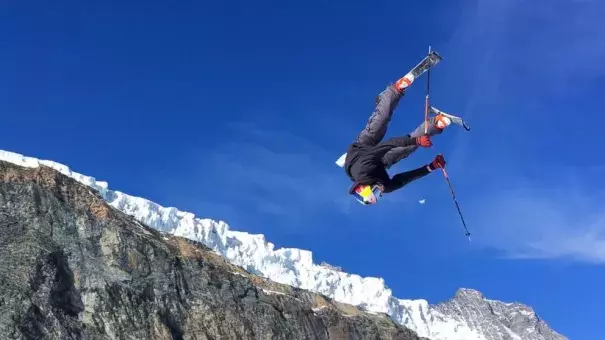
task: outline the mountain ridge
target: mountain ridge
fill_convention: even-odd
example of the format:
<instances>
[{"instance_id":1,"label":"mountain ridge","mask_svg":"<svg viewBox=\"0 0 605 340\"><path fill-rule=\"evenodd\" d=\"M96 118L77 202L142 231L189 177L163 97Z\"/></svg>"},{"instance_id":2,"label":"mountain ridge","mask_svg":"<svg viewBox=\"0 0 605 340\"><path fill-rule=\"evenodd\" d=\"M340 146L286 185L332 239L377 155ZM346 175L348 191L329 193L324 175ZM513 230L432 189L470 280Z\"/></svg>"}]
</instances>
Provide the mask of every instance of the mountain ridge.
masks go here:
<instances>
[{"instance_id":1,"label":"mountain ridge","mask_svg":"<svg viewBox=\"0 0 605 340\"><path fill-rule=\"evenodd\" d=\"M514 333L508 338L494 338L483 333L481 325L474 324L466 318L446 315L457 309L445 303L430 306L424 299L408 300L394 297L382 278L374 277L364 277L339 271L327 264L314 264L311 251L294 248L282 248L276 249L272 243L267 241L264 235L231 230L226 222L194 217L192 213L180 211L173 207L164 207L143 198L128 195L118 191L109 190L107 182L99 181L92 177L73 172L69 167L52 161L41 160L6 151L0 150L0 159L26 167L48 166L96 190L110 205L155 229L202 243L231 262L254 274L264 277L272 281L322 294L340 302L363 307L367 311L387 314L396 322L416 332L419 336L439 340L468 340L519 339ZM506 335L512 332L501 322L503 329L497 328ZM458 292L471 292L475 290L459 289L453 299L457 298ZM543 340L548 338L534 337L529 339Z\"/></svg>"},{"instance_id":2,"label":"mountain ridge","mask_svg":"<svg viewBox=\"0 0 605 340\"><path fill-rule=\"evenodd\" d=\"M0 160L0 340L108 340L143 339L166 340L249 340L264 339L287 340L295 339L322 340L346 339L371 340L422 340L411 330L397 324L386 314L369 313L309 291L273 282L247 272L198 242L161 232L142 223L108 204L98 192L48 167L26 168Z\"/></svg>"},{"instance_id":3,"label":"mountain ridge","mask_svg":"<svg viewBox=\"0 0 605 340\"><path fill-rule=\"evenodd\" d=\"M467 288L459 288L451 299L435 305L435 309L445 314L472 325L472 328L479 330L487 340L516 340L529 339L552 340L565 340L566 338L553 330L539 317L532 307L518 302L505 302L486 298L484 294L478 290ZM477 314L482 315L481 320L472 316Z\"/></svg>"}]
</instances>

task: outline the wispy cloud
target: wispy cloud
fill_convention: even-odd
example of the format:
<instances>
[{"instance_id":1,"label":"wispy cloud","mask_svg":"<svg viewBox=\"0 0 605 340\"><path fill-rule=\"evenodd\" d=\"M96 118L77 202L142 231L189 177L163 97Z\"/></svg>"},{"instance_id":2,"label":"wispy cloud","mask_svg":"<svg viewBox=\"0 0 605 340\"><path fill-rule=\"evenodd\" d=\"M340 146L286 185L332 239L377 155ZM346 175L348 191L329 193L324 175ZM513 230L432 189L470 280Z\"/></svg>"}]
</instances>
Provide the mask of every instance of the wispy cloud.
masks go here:
<instances>
[{"instance_id":1,"label":"wispy cloud","mask_svg":"<svg viewBox=\"0 0 605 340\"><path fill-rule=\"evenodd\" d=\"M604 75L603 42L598 38L605 35L605 30L600 20L591 20L603 5L598 2L586 1L549 3L547 7L528 0L473 1L447 47L435 46L444 56L444 62L433 75L431 99L436 106L465 117L474 129L469 133L453 129L437 139L440 150L445 152L457 194L474 237L473 244L503 251L509 258L572 258L584 261L603 261L603 219L598 206L604 197L597 193L593 183L571 181L569 174L586 172L586 168L570 167L565 171L559 170L570 156L561 149L567 145L553 143L553 138L565 135L571 127L566 123L572 113L562 112L554 101L584 86L584 81ZM447 188L440 177L424 179L395 194L386 196L379 206L361 210L345 192L351 183L334 163L352 136L364 122L349 120L328 111L323 118L308 119L304 112L277 112L252 115L251 122L238 122L230 125L231 142L221 144L201 155L194 151L198 166L192 168L204 177L203 183L194 183L196 204L205 207L229 222L238 221L235 229L254 230L250 225L256 221L264 227L273 226L280 228L325 228L328 221L356 220L351 225L360 225L363 219L373 219L373 231L400 218L412 224L415 217L426 218L426 210L442 200L451 209ZM426 150L400 163L394 171L412 168L428 160ZM560 125L540 125L546 116ZM422 198L428 198L426 206L417 202ZM342 143L342 150L336 150L335 143ZM544 181L545 173L551 177L548 184Z\"/></svg>"},{"instance_id":2,"label":"wispy cloud","mask_svg":"<svg viewBox=\"0 0 605 340\"><path fill-rule=\"evenodd\" d=\"M469 135L458 134L449 151L451 171L460 184L465 177L463 200L470 202L467 217L475 232L475 244L501 251L509 258L569 259L601 263L605 263L605 211L601 208L605 198L605 188L589 178L600 178L597 169L605 165L597 158L580 167L567 164L583 153L590 158L590 148L599 154L604 144L587 144L583 151L567 147L562 138L580 130L571 129L574 117L580 125L583 121L573 110L574 100L580 105L597 100L588 93L605 73L605 23L598 16L605 11L605 4L601 1L559 1L546 3L526 0L502 1L473 1L447 49L442 73L446 74L446 82L456 79L465 86L436 90L442 109L457 112L468 118L474 129Z\"/></svg>"},{"instance_id":3,"label":"wispy cloud","mask_svg":"<svg viewBox=\"0 0 605 340\"><path fill-rule=\"evenodd\" d=\"M526 0L496 1L467 1L466 16L460 19L460 24L449 43L443 50L445 58L442 68L435 72L435 76L444 75L444 82L435 82L433 100L436 105L464 116L470 120L471 126L478 128L472 133L488 144L480 151L487 155L487 149L497 143L501 144L515 142L504 138L514 133L535 133L537 124L544 123L543 118L548 117L549 122L568 121L574 111L558 116L557 110L562 101L576 97L581 102L583 98L581 93L594 86L594 82L605 76L605 22L598 17L605 12L605 2L589 0L542 2ZM452 159L452 164L467 164L469 151L466 146L477 139L468 139L466 134L458 134L454 149L457 154ZM523 145L511 145L503 151L510 154L524 152ZM576 110L586 110L579 105Z\"/></svg>"},{"instance_id":4,"label":"wispy cloud","mask_svg":"<svg viewBox=\"0 0 605 340\"><path fill-rule=\"evenodd\" d=\"M602 208L605 197L605 190L561 179L557 184L539 184L534 180L524 180L518 176L513 178L500 178L509 185L489 189L482 192L482 197L478 197L471 207L473 214L473 224L476 228L477 239L480 245L501 250L508 258L538 258L543 259L566 258L575 260L605 263L605 212Z\"/></svg>"},{"instance_id":5,"label":"wispy cloud","mask_svg":"<svg viewBox=\"0 0 605 340\"><path fill-rule=\"evenodd\" d=\"M342 171L334 162L339 155L324 149L319 143L283 130L274 129L254 123L239 122L231 124L233 135L237 137L230 143L225 143L212 151L206 161L213 166L205 170L223 184L212 199L228 202L241 211L252 211L258 216L267 216L279 226L288 227L297 226L303 223L313 221L322 213L336 214L347 212L352 203L346 192L350 184Z\"/></svg>"}]
</instances>

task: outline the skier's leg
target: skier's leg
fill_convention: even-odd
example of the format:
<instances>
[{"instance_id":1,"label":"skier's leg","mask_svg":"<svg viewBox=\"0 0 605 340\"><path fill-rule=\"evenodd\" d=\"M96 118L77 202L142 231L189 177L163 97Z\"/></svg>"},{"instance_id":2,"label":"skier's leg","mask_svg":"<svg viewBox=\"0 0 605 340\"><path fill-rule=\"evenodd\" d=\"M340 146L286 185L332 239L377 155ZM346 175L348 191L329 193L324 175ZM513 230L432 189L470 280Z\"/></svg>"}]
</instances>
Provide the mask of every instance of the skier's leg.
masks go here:
<instances>
[{"instance_id":1,"label":"skier's leg","mask_svg":"<svg viewBox=\"0 0 605 340\"><path fill-rule=\"evenodd\" d=\"M354 143L371 146L378 144L384 137L386 133L388 124L390 121L394 110L397 106L401 98L404 94L404 91L398 89L393 85L388 85L386 89L377 96L375 108L364 129L360 133Z\"/></svg>"},{"instance_id":2,"label":"skier's leg","mask_svg":"<svg viewBox=\"0 0 605 340\"><path fill-rule=\"evenodd\" d=\"M390 150L383 156L382 161L386 169L390 168L394 164L407 157L412 153L418 149L417 145L414 146L398 147ZM429 119L427 131L427 135L432 136L440 134L443 132L443 129L439 129L435 124L436 116ZM414 138L424 135L425 126L425 122L424 122L419 126L412 132L409 135Z\"/></svg>"}]
</instances>

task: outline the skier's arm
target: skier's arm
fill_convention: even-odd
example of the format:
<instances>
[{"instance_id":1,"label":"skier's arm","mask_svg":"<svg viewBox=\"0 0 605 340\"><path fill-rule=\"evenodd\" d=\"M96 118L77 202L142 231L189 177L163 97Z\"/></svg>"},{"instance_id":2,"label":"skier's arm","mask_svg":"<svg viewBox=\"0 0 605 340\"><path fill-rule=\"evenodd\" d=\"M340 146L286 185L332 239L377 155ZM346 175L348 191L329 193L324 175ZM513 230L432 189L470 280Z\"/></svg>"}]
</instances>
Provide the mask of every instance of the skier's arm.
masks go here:
<instances>
[{"instance_id":1,"label":"skier's arm","mask_svg":"<svg viewBox=\"0 0 605 340\"><path fill-rule=\"evenodd\" d=\"M384 193L389 193L394 191L400 189L410 183L427 175L431 172L428 165L423 166L413 170L400 173L397 174L392 177L389 182L384 184Z\"/></svg>"},{"instance_id":2,"label":"skier's arm","mask_svg":"<svg viewBox=\"0 0 605 340\"><path fill-rule=\"evenodd\" d=\"M388 183L384 183L384 193L389 193L399 189L410 183L427 175L436 169L445 167L446 162L442 154L438 154L432 162L426 165L413 170L397 174L390 179Z\"/></svg>"}]
</instances>

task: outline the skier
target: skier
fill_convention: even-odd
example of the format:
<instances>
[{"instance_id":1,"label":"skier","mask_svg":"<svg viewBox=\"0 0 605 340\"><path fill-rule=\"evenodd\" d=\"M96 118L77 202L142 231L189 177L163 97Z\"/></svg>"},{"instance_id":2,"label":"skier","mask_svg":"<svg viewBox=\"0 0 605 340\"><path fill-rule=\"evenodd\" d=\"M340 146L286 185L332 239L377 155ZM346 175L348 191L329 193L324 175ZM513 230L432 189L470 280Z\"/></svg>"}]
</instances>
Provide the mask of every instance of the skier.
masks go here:
<instances>
[{"instance_id":1,"label":"skier","mask_svg":"<svg viewBox=\"0 0 605 340\"><path fill-rule=\"evenodd\" d=\"M460 125L464 124L461 118L430 108L435 115L429 118L426 134L424 122L409 134L382 141L386 133L387 126L397 105L414 79L408 74L393 84L389 84L384 91L377 96L375 108L365 127L353 143L349 145L343 167L346 173L354 183L349 190L349 194L353 195L359 202L365 205L376 203L383 194L395 191L414 181L427 175L436 169L444 167L446 162L442 154L437 155L432 162L410 171L403 172L390 177L387 171L394 164L407 157L419 147L432 147L431 137L442 133L445 128L453 122Z\"/></svg>"}]
</instances>

